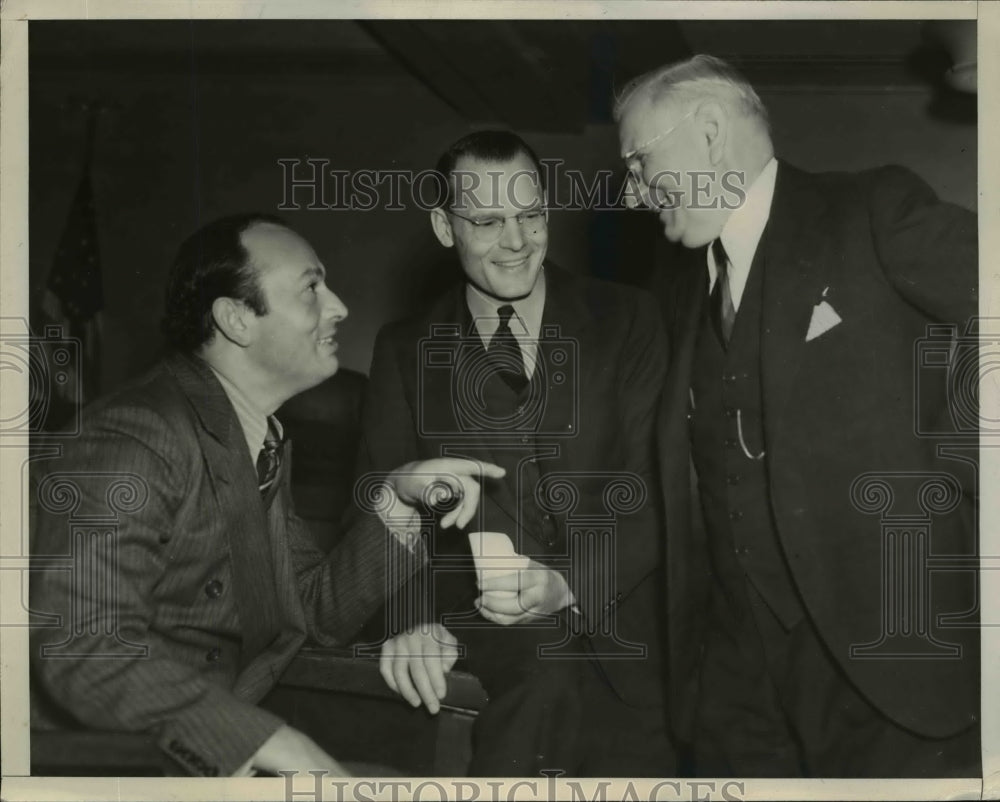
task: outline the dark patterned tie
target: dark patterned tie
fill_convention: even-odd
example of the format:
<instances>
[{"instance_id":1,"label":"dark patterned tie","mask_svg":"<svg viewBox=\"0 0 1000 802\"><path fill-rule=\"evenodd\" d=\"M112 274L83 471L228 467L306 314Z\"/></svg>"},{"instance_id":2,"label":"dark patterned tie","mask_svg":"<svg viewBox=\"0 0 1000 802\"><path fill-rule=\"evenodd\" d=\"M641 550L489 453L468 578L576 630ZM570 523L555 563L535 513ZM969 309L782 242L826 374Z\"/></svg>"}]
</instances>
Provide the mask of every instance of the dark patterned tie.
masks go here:
<instances>
[{"instance_id":1,"label":"dark patterned tie","mask_svg":"<svg viewBox=\"0 0 1000 802\"><path fill-rule=\"evenodd\" d=\"M736 313L732 297L729 278L729 259L719 237L712 242L712 250L717 269L717 278L710 296L710 311L716 332L723 346L727 346L733 330Z\"/></svg>"},{"instance_id":2,"label":"dark patterned tie","mask_svg":"<svg viewBox=\"0 0 1000 802\"><path fill-rule=\"evenodd\" d=\"M277 434L277 429L274 418L269 416L267 431L262 448L258 456L256 464L259 484L259 489L262 496L266 496L277 477L281 461L282 443Z\"/></svg>"},{"instance_id":3,"label":"dark patterned tie","mask_svg":"<svg viewBox=\"0 0 1000 802\"><path fill-rule=\"evenodd\" d=\"M524 388L528 381L524 367L522 352L513 333L510 328L509 322L514 312L514 308L509 304L499 307L498 314L500 323L489 344L487 351L498 373L505 383L513 390L517 392Z\"/></svg>"}]
</instances>

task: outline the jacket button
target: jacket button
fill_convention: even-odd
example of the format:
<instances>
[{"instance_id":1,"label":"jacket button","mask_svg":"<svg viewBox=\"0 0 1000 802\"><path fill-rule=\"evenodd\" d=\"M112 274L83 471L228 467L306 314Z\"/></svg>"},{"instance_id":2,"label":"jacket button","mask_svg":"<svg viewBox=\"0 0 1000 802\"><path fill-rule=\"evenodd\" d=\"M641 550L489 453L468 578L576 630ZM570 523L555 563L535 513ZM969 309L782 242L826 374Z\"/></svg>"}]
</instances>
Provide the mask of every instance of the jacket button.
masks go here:
<instances>
[{"instance_id":1,"label":"jacket button","mask_svg":"<svg viewBox=\"0 0 1000 802\"><path fill-rule=\"evenodd\" d=\"M743 519L743 512L739 510L735 510L730 512L729 516L732 521L739 521Z\"/></svg>"},{"instance_id":2,"label":"jacket button","mask_svg":"<svg viewBox=\"0 0 1000 802\"><path fill-rule=\"evenodd\" d=\"M727 417L732 418L736 417L736 409L733 407L728 407L724 410Z\"/></svg>"},{"instance_id":3,"label":"jacket button","mask_svg":"<svg viewBox=\"0 0 1000 802\"><path fill-rule=\"evenodd\" d=\"M726 481L728 485L734 486L739 484L741 479L740 475L734 473L727 475Z\"/></svg>"},{"instance_id":4,"label":"jacket button","mask_svg":"<svg viewBox=\"0 0 1000 802\"><path fill-rule=\"evenodd\" d=\"M733 438L726 438L724 443L726 448L735 449L738 445L737 440Z\"/></svg>"},{"instance_id":5,"label":"jacket button","mask_svg":"<svg viewBox=\"0 0 1000 802\"><path fill-rule=\"evenodd\" d=\"M218 647L214 647L207 652L205 656L206 662L218 662L221 658L221 651Z\"/></svg>"},{"instance_id":6,"label":"jacket button","mask_svg":"<svg viewBox=\"0 0 1000 802\"><path fill-rule=\"evenodd\" d=\"M204 589L206 596L212 599L217 599L223 594L223 583L217 579L213 579L207 583Z\"/></svg>"}]
</instances>

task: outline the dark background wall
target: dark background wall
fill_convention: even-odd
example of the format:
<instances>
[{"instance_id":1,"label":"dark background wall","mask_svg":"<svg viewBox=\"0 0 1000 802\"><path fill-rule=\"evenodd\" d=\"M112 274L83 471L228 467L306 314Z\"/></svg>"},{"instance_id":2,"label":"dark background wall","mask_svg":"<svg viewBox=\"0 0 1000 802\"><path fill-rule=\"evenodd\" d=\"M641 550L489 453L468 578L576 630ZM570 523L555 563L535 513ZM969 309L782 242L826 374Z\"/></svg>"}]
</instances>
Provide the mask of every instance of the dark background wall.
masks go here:
<instances>
[{"instance_id":1,"label":"dark background wall","mask_svg":"<svg viewBox=\"0 0 1000 802\"><path fill-rule=\"evenodd\" d=\"M611 88L640 71L699 50L737 59L770 107L778 153L807 170L853 169L893 162L915 169L946 199L976 208L976 125L967 100L941 96L929 61L914 61L922 46L921 25L914 22L766 23L533 23L466 22L464 27L412 22L408 28L335 21L307 22L31 22L30 33L30 262L33 301L41 298L83 165L86 100L100 104L92 169L104 294L101 387L108 390L153 360L161 347L158 328L165 271L178 244L191 230L214 217L240 210L276 211L285 193L279 159L328 158L331 169L421 170L432 166L440 150L459 135L487 124L512 125L546 158L563 158L568 168L620 170L616 134L608 118ZM435 292L456 273L454 266L431 234L425 211L412 207L399 211L298 210L281 213L312 243L328 268L329 283L351 309L340 340L343 365L366 373L377 328ZM659 259L669 259L653 218L634 212L560 211L551 217L550 258L569 268L639 283ZM503 70L504 53L515 53L524 72ZM463 48L485 53L481 61L467 58ZM546 85L558 100L537 96Z\"/></svg>"}]
</instances>

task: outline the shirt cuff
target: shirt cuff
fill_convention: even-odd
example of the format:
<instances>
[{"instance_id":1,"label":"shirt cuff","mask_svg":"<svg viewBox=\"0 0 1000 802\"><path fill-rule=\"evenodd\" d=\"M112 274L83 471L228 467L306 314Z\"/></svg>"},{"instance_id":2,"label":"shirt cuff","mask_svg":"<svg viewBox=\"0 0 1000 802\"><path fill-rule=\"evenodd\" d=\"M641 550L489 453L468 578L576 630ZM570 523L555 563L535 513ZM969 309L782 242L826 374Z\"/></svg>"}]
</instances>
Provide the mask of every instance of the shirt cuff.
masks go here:
<instances>
[{"instance_id":1,"label":"shirt cuff","mask_svg":"<svg viewBox=\"0 0 1000 802\"><path fill-rule=\"evenodd\" d=\"M415 553L424 544L421 535L422 528L420 511L400 500L393 487L386 482L381 489L383 494L384 503L379 504L377 513L394 538L411 553Z\"/></svg>"}]
</instances>

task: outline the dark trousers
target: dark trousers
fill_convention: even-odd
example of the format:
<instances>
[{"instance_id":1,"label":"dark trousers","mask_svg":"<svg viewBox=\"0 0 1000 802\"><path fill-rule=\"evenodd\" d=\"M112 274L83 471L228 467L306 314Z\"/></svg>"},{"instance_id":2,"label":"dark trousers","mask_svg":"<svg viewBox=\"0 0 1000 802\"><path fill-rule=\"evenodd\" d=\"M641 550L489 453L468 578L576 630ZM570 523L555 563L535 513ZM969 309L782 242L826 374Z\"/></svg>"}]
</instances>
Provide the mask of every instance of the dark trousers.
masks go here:
<instances>
[{"instance_id":1,"label":"dark trousers","mask_svg":"<svg viewBox=\"0 0 1000 802\"><path fill-rule=\"evenodd\" d=\"M778 777L981 777L980 744L978 726L946 739L925 738L894 724L860 695L833 659L807 616L786 631L750 583L744 583L742 611L717 603L703 661L694 748L698 776Z\"/></svg>"},{"instance_id":2,"label":"dark trousers","mask_svg":"<svg viewBox=\"0 0 1000 802\"><path fill-rule=\"evenodd\" d=\"M632 707L621 700L593 658L541 654L542 646L559 641L561 628L492 627L452 630L468 649L467 668L478 676L490 699L473 727L473 753L469 776L539 776L542 771L560 771L572 777L672 777L676 771L676 756L668 738L664 708L659 706ZM568 645L559 652L583 650L580 641Z\"/></svg>"}]
</instances>

